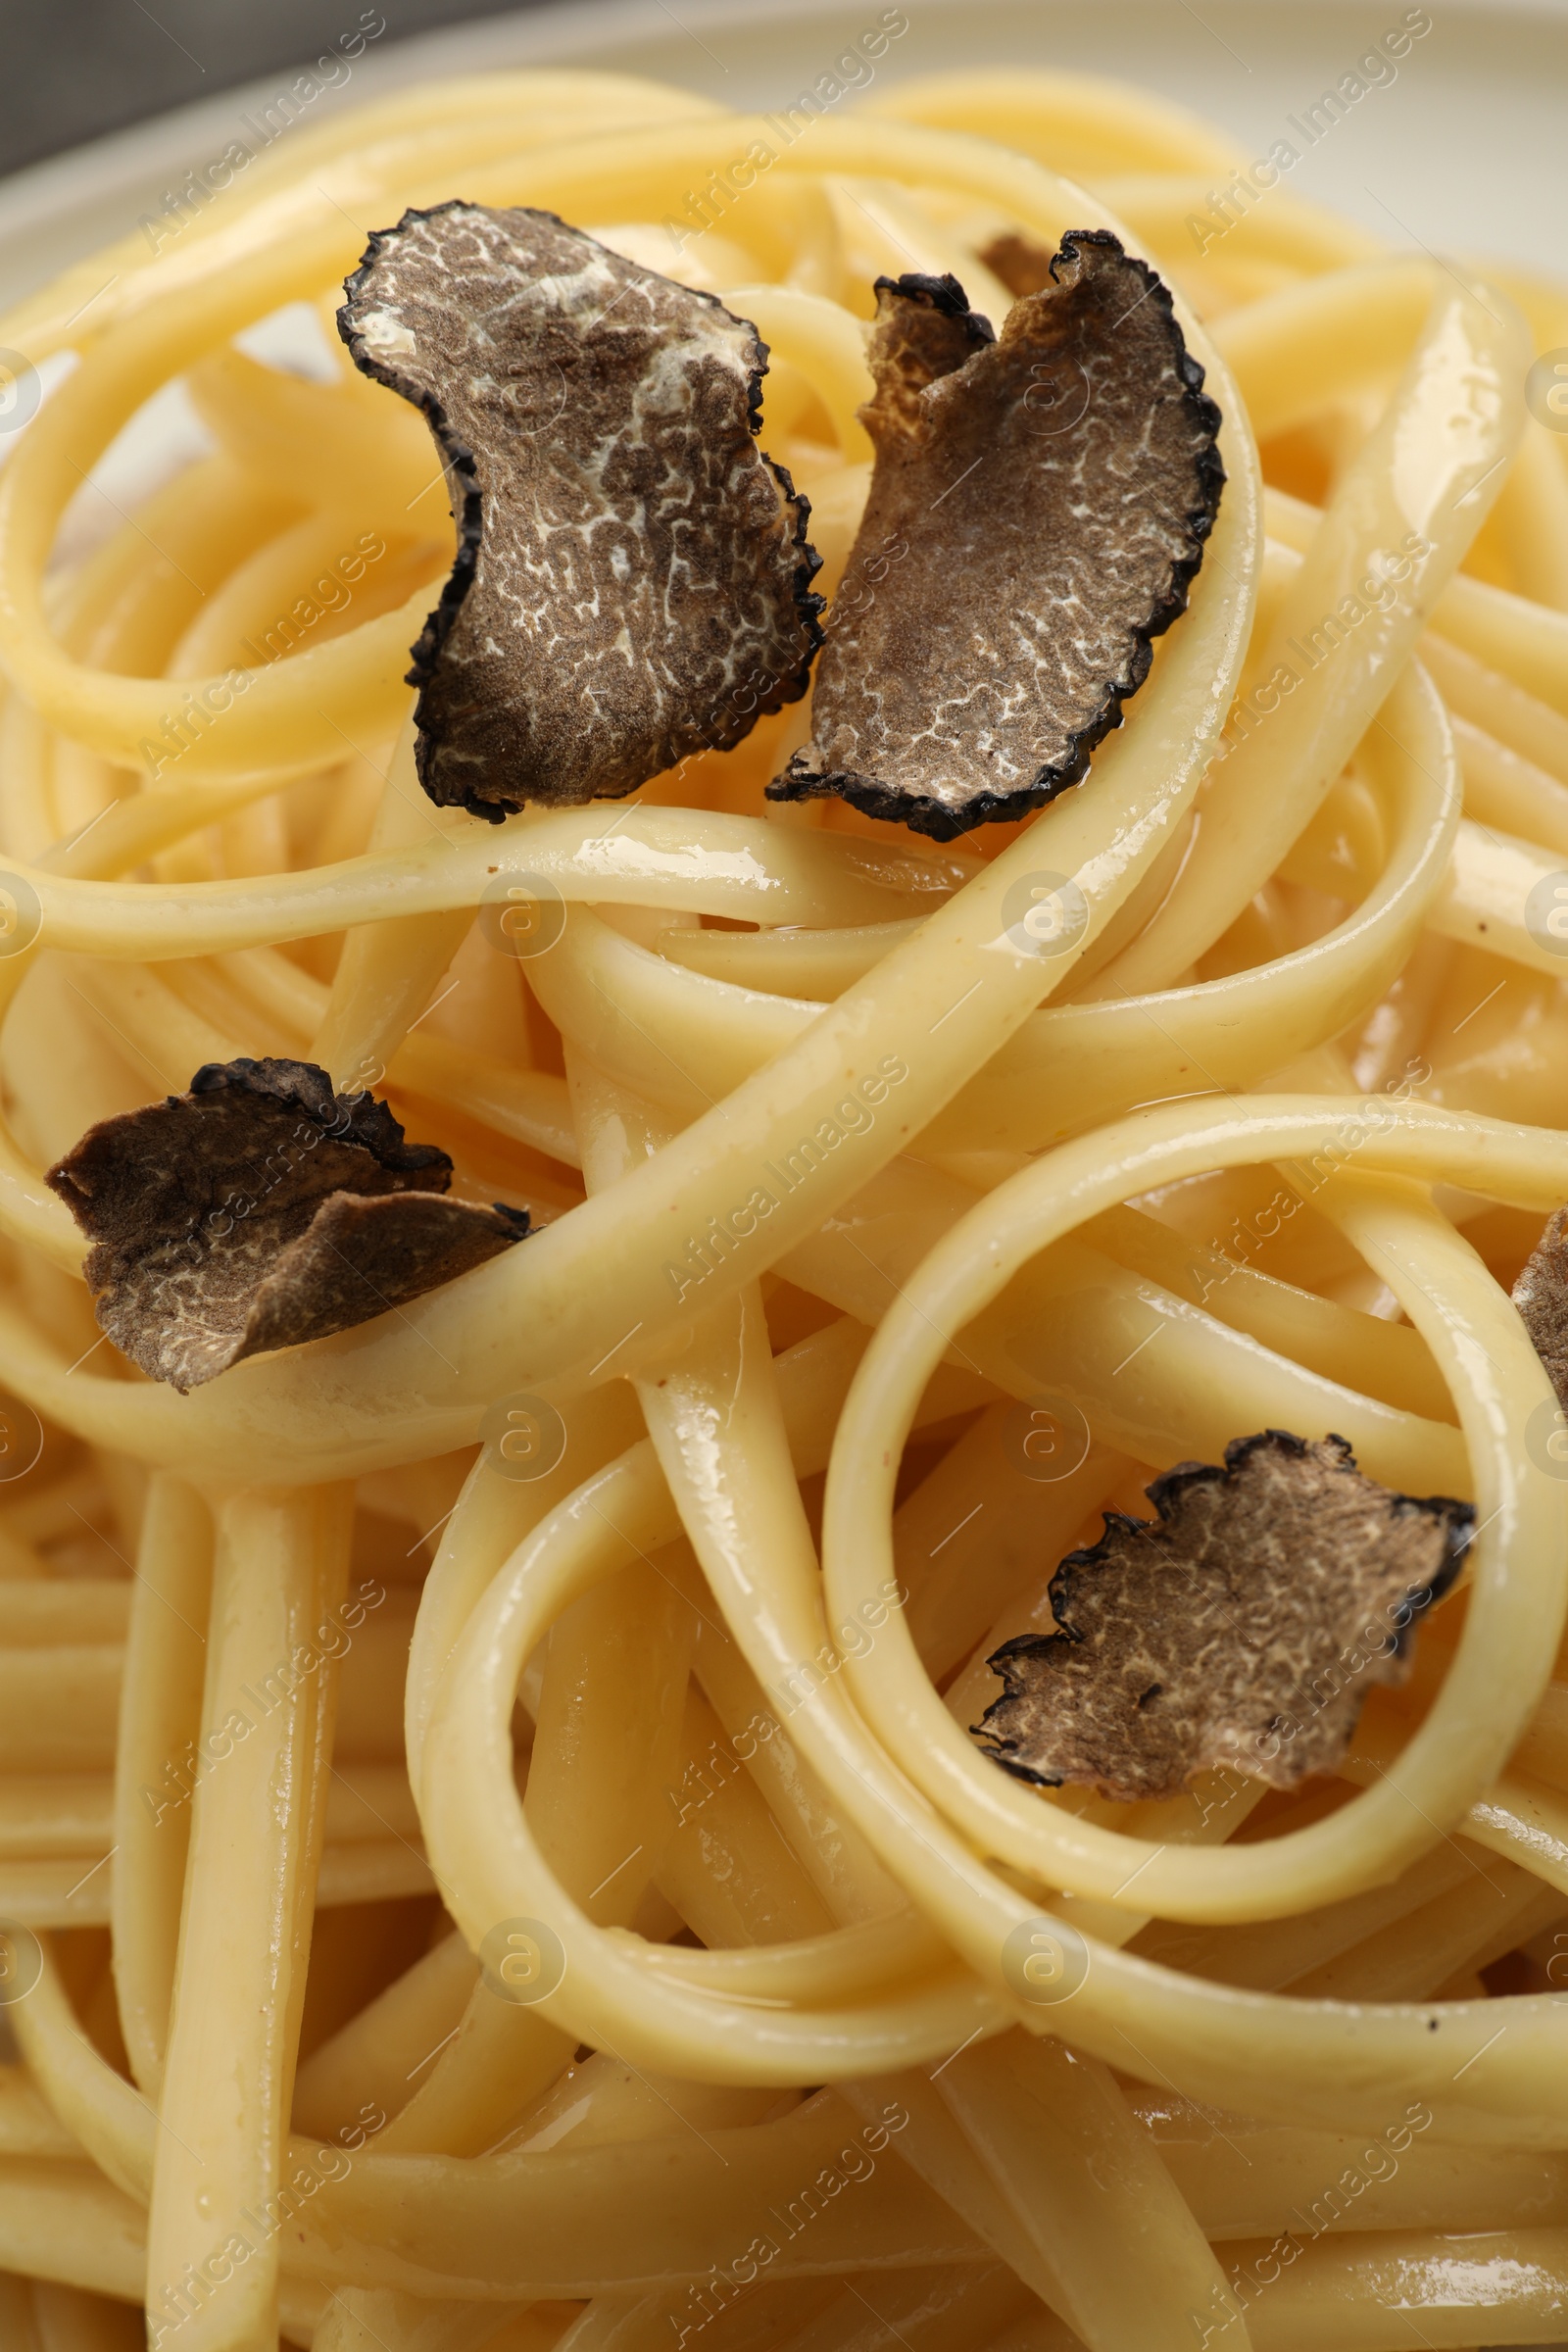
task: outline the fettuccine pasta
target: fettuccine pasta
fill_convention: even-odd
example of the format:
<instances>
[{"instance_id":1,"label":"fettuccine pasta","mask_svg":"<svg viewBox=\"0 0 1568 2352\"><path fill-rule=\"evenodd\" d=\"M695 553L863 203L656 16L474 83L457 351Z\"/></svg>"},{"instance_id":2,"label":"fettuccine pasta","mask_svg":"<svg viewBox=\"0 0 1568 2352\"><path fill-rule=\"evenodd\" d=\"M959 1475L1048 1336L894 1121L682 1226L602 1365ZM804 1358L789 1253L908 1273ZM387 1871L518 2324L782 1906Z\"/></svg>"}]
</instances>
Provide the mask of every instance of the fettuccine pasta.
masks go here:
<instances>
[{"instance_id":1,"label":"fettuccine pasta","mask_svg":"<svg viewBox=\"0 0 1568 2352\"><path fill-rule=\"evenodd\" d=\"M0 321L0 346L69 365L0 469L0 2333L7 2344L216 2352L1307 2352L1557 2341L1568 2310L1568 1546L1564 1410L1509 1290L1568 1189L1568 442L1527 387L1568 335L1568 296L1513 270L1395 252L1276 186L1191 225L1241 157L1207 126L1128 88L1025 71L879 85L858 102L756 119L613 74L504 72L399 95L285 141L175 231L99 254ZM1084 779L1032 816L936 842L832 799L764 798L811 728L801 700L621 799L484 819L430 803L417 781L408 657L454 561L448 487L416 411L355 370L331 319L368 230L449 199L543 209L755 323L769 350L760 440L808 499L825 625L898 577L849 561L871 476L866 342L878 275L952 273L1001 327L1005 247L1105 229L1160 275L1218 416L1224 489L1190 597ZM1052 1573L1162 1474L1264 1430L1345 1439L1366 1479L1474 1508L1462 1576L1418 1628L1411 1679L1371 1695L1341 1763L1292 1788L1223 1766L1140 1802L1011 1777L974 1737L1004 1641L1053 1630ZM457 1199L528 1210L530 1237L392 1311L178 1392L136 1371L98 1330L74 1217L44 1175L94 1124L184 1091L204 1064L308 1060L452 1156ZM177 381L208 448L90 538L81 486L143 405Z\"/></svg>"}]
</instances>

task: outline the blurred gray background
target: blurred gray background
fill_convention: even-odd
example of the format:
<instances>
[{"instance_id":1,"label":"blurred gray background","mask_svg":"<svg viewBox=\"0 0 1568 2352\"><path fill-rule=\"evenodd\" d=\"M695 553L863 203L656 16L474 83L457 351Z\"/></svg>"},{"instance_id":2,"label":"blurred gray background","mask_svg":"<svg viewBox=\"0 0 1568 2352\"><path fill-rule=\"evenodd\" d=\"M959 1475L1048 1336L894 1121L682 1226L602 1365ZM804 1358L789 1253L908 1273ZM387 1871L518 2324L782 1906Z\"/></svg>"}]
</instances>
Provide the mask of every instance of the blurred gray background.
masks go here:
<instances>
[{"instance_id":1,"label":"blurred gray background","mask_svg":"<svg viewBox=\"0 0 1568 2352\"><path fill-rule=\"evenodd\" d=\"M337 51L313 120L432 76L550 63L602 67L682 82L735 107L778 105L830 65L836 47L881 14L881 0L0 0L0 305L79 255L130 231L164 188L236 136L243 108L266 108L313 59ZM1413 13L1402 0L905 0L906 25L878 68L882 81L976 64L1054 65L1130 77L1211 118L1259 154L1284 133L1288 119L1352 68L1361 52L1414 13L1430 25L1405 55L1394 86L1380 86L1299 163L1295 191L1348 212L1390 244L1512 257L1568 275L1568 0L1438 0Z\"/></svg>"},{"instance_id":2,"label":"blurred gray background","mask_svg":"<svg viewBox=\"0 0 1568 2352\"><path fill-rule=\"evenodd\" d=\"M80 142L303 62L355 27L363 0L0 0L0 173L8 173ZM386 18L386 41L526 7L529 0L380 0L374 13Z\"/></svg>"}]
</instances>

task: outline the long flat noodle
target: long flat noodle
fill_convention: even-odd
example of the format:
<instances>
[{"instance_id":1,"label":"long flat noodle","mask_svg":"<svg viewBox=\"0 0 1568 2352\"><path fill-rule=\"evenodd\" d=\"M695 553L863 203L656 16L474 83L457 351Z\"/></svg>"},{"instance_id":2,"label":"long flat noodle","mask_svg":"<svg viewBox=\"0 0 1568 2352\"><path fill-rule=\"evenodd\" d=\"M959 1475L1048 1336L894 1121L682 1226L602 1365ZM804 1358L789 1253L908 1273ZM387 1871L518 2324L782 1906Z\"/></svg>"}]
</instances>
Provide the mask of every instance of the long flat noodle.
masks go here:
<instances>
[{"instance_id":1,"label":"long flat noodle","mask_svg":"<svg viewBox=\"0 0 1568 2352\"><path fill-rule=\"evenodd\" d=\"M154 2323L167 2352L1361 2352L1561 2331L1568 1648L1551 1657L1563 1599L1563 1408L1507 1292L1566 1199L1568 447L1554 415L1568 302L1508 275L1460 289L1283 189L1197 123L1112 85L1054 72L908 84L897 10L834 65L861 93L743 119L623 77L495 73L309 119L0 326L32 360L74 342L70 370L0 471L0 2338L21 2352L128 2352L147 2281L144 2211L167 2251L180 2155L217 2230L252 2172L299 2203L277 2232L276 2328L186 2212L185 2320ZM796 516L752 437L746 319L771 344L765 444L809 488L837 612L832 634L895 635L916 606L920 690L942 688L963 604L925 557L989 478L969 446L932 474L912 533L856 549L873 446L856 416L878 270L913 273L888 295L907 365L884 372L893 437L1008 348L947 308L948 272L1004 325L999 283L1070 307L1049 270L1144 252L1224 411L1228 483L1189 613L1070 792L988 866L830 802L755 815L766 778L790 760L800 714L780 708L730 755L711 749L777 689L770 663L692 722L703 744L641 806L534 808L501 831L420 791L403 677L451 544L423 417L329 346L330 388L273 364L364 242L345 217L575 219L575 250L716 333L742 486L768 522L747 554L799 622ZM1156 1470L1279 1420L1316 1442L1343 1427L1369 1471L1413 1492L1477 1495L1463 1590L1426 1613L1397 1697L1377 1693L1350 1750L1295 1797L1234 1772L1137 1804L1015 1786L967 1732L995 1693L985 1657L1017 1632L1049 1630L1048 1571ZM188 1397L98 1355L71 1218L38 1172L89 1129L208 1062L302 1054L392 1106L456 1164L458 1197L534 1200L532 1151L583 1165L539 1206L559 1228L382 1324L237 1366ZM257 1489L295 1533L222 1569L215 1656L251 1655L261 1695L289 1642L343 1649L338 1756L328 1772L329 1705L270 1702L231 1754L192 1681L204 1544L188 1480L236 1526ZM123 423L182 377L220 443L77 560L91 497L59 522ZM548 329L504 354L500 472L451 475L459 506L493 477L556 493L539 468L561 387ZM362 1475L358 1621L303 1602L318 1587L300 1480ZM504 2003L484 1984L469 1943L524 1916L560 1934L567 1965L547 2005ZM1014 424L1070 456L1079 390L1036 337ZM546 687L624 683L612 593L647 584L580 564L601 631ZM1061 535L1026 547L1024 591L996 590L1006 532L970 564L994 636L1037 611ZM1424 633L1426 566L1402 620L1382 591L1406 531L1457 562ZM199 1811L170 2085L157 2115L182 1843ZM1385 388L1414 343L1422 388L1379 429ZM1392 72L1421 31L1385 34L1357 74ZM697 1608L688 1678L660 1622ZM982 1312L986 1269L1010 1262L1012 1287Z\"/></svg>"},{"instance_id":2,"label":"long flat noodle","mask_svg":"<svg viewBox=\"0 0 1568 2352\"><path fill-rule=\"evenodd\" d=\"M144 2278L144 2216L136 2204L90 2164L0 2156L0 2266L70 2281L102 2293L139 2301Z\"/></svg>"},{"instance_id":3,"label":"long flat noodle","mask_svg":"<svg viewBox=\"0 0 1568 2352\"><path fill-rule=\"evenodd\" d=\"M460 2025L479 1968L460 1936L449 1933L301 2062L296 2078L294 2115L302 2130L316 2131L325 2137L377 2113L391 2117L413 2094L433 2053L442 2049Z\"/></svg>"},{"instance_id":4,"label":"long flat noodle","mask_svg":"<svg viewBox=\"0 0 1568 2352\"><path fill-rule=\"evenodd\" d=\"M329 1489L318 1494L241 1494L220 1514L204 1714L232 1743L198 1784L193 1800L190 1865L149 2214L148 2309L166 2328L177 2322L191 2352L237 2352L275 2324L281 2246L279 2230L257 2216L276 2215L308 1941L297 1936L297 1914L310 1919L322 1815L317 1748L318 1716L330 1704L331 1659L321 1657L307 1677L293 1663L342 1586L348 1530L345 1496ZM215 1980L236 1991L232 2020L204 1997ZM233 2237L246 2240L246 2258L220 2268L218 2259ZM247 1860L241 1881L229 1867L236 1852Z\"/></svg>"},{"instance_id":5,"label":"long flat noodle","mask_svg":"<svg viewBox=\"0 0 1568 2352\"><path fill-rule=\"evenodd\" d=\"M1526 2151L1458 2151L1433 2138L1431 2111L1419 2098L1397 2103L1385 2126L1359 2144L1344 2135L1302 2132L1199 2110L1169 2093L1139 2089L1131 2101L1209 2237L1224 2241L1272 2235L1294 2221L1313 2239L1337 2219L1371 2231L1411 2226L1461 2232L1509 2226L1528 2212L1561 2215L1564 2190L1562 2158ZM1354 2168L1354 2204L1327 2194L1329 2183L1341 2180L1348 2159Z\"/></svg>"},{"instance_id":6,"label":"long flat noodle","mask_svg":"<svg viewBox=\"0 0 1568 2352\"><path fill-rule=\"evenodd\" d=\"M464 2164L444 2158L383 2160L372 2148L321 2191L300 2220L299 2267L309 2276L360 2278L373 2267L387 2283L431 2296L475 2288L496 2298L591 2292L588 2281L630 2287L700 2276L747 2245L771 2203L782 2211L860 2137L835 2093L823 2090L776 2122L572 2150L505 2151ZM776 2278L857 2267L899 2269L986 2259L982 2242L899 2161L897 2110L882 2119L875 2163L845 2181L848 2192L812 2204L809 2230L785 2236L771 2269ZM395 2251L383 2241L392 2210L402 2210ZM612 2240L602 2229L607 2209L619 2217ZM399 2208L403 2182L418 2183L416 2195Z\"/></svg>"},{"instance_id":7,"label":"long flat noodle","mask_svg":"<svg viewBox=\"0 0 1568 2352\"><path fill-rule=\"evenodd\" d=\"M45 2352L140 2352L138 2316L125 2308L124 2304L72 2283L38 2280L32 2287L33 2318Z\"/></svg>"},{"instance_id":8,"label":"long flat noodle","mask_svg":"<svg viewBox=\"0 0 1568 2352\"><path fill-rule=\"evenodd\" d=\"M708 2090L698 2085L653 2082L601 2052L564 2069L521 2118L508 2138L519 2148L583 2150L612 2143L666 2138L676 2118L701 2131L758 2121L770 2103L764 2094ZM442 2305L394 2290L353 2286L333 2300L313 2344L316 2352L475 2352L489 2343L501 2313L496 2305L457 2301ZM658 2322L662 2338L667 2339L666 2296L661 2296ZM432 2144L429 2133L409 2134L407 2145L426 2148ZM489 2139L484 2115L470 2112L469 2121ZM558 2321L548 2333L558 2333L560 2314L547 2311L539 2317Z\"/></svg>"},{"instance_id":9,"label":"long flat noodle","mask_svg":"<svg viewBox=\"0 0 1568 2352\"><path fill-rule=\"evenodd\" d=\"M1267 2279L1269 2341L1295 2346L1421 2340L1457 2346L1483 2327L1494 2342L1550 2341L1568 2302L1568 2236L1561 2227L1514 2227L1453 2237L1423 2226L1363 2237L1320 2236ZM1256 2280L1272 2246L1249 2239L1226 2249L1239 2272ZM1395 2339L1379 2322L1394 2310L1399 2314L1400 2336Z\"/></svg>"},{"instance_id":10,"label":"long flat noodle","mask_svg":"<svg viewBox=\"0 0 1568 2352\"><path fill-rule=\"evenodd\" d=\"M800 698L819 636L805 502L755 448L766 354L754 329L715 302L632 264L547 213L448 203L376 235L350 286L339 325L358 365L425 410L447 471L461 535L456 567L414 652L419 776L431 800L497 819L534 800L561 806L627 794L694 750L730 748L764 711Z\"/></svg>"},{"instance_id":11,"label":"long flat noodle","mask_svg":"<svg viewBox=\"0 0 1568 2352\"><path fill-rule=\"evenodd\" d=\"M1020 2215L1029 2216L1063 2283L1071 2316L1088 2343L1135 2342L1152 2352L1185 2352L1192 2341L1192 2311L1210 2311L1236 2322L1233 2342L1244 2347L1250 2338L1213 2253L1155 2151L1141 2132L1108 2070L1051 2041L1016 2033L957 2054L937 2079L937 2088L993 2180ZM1129 2191L1139 2221L1135 2230L1108 2222L1100 2180L1113 2173Z\"/></svg>"},{"instance_id":12,"label":"long flat noodle","mask_svg":"<svg viewBox=\"0 0 1568 2352\"><path fill-rule=\"evenodd\" d=\"M202 1734L203 1654L211 1581L213 1534L210 1515L200 1498L178 1480L161 1473L149 1493L132 1604L117 1747L111 1893L117 1990L122 2029L137 2083L152 2097L161 2086L174 1979L181 1901L188 1848L194 1762L182 1773L179 1766Z\"/></svg>"},{"instance_id":13,"label":"long flat noodle","mask_svg":"<svg viewBox=\"0 0 1568 2352\"><path fill-rule=\"evenodd\" d=\"M495 2352L512 2352L516 2341L506 2322L530 2312L529 2304L438 2302L386 2288L352 2287L343 2292L327 2291L318 2325L309 2337L311 2352L481 2352L481 2347L495 2346ZM537 2337L539 2352L559 2333L559 2307L545 2305L546 2322ZM527 2352L534 2352L534 2345L523 2338Z\"/></svg>"},{"instance_id":14,"label":"long flat noodle","mask_svg":"<svg viewBox=\"0 0 1568 2352\"><path fill-rule=\"evenodd\" d=\"M1479 1973L1506 1951L1530 1941L1568 1912L1568 1896L1523 1870L1493 1857L1483 1875L1477 1874L1324 1966L1303 1973L1292 1985L1298 1997L1362 2001L1433 1999L1458 1978Z\"/></svg>"},{"instance_id":15,"label":"long flat noodle","mask_svg":"<svg viewBox=\"0 0 1568 2352\"><path fill-rule=\"evenodd\" d=\"M793 1849L831 1918L843 1923L888 1917L901 1908L899 1889L849 1826L838 1820L830 1799L782 1726L750 1761L757 1786L768 1801L775 1830ZM613 1183L641 1150L666 1138L668 1129L639 1097L612 1085L573 1052L567 1065L584 1142L585 1174L592 1190ZM706 1592L689 1552L682 1546L682 1563L662 1572L680 1584L695 1612L697 1680L732 1737L767 1710L767 1699L730 1637L712 1622ZM853 1327L840 1327L840 1362L857 1348ZM831 1375L824 1348L819 1354L818 1382L824 1390ZM920 1935L911 1917L906 1933L911 1960ZM796 1920L791 1932L806 1935L808 1927Z\"/></svg>"},{"instance_id":16,"label":"long flat noodle","mask_svg":"<svg viewBox=\"0 0 1568 2352\"><path fill-rule=\"evenodd\" d=\"M1069 2300L1051 2253L1042 2245L1042 2216L1018 2213L1005 2189L990 2175L929 2076L918 2070L894 2077L868 2078L843 2087L842 2096L868 2123L896 2102L910 2118L900 2138L905 2161L1000 2255L1051 2311L1064 2311Z\"/></svg>"},{"instance_id":17,"label":"long flat noodle","mask_svg":"<svg viewBox=\"0 0 1568 2352\"><path fill-rule=\"evenodd\" d=\"M1214 441L1220 416L1186 346L1164 284L1106 231L1068 233L1045 288L1014 305L997 341L955 282L914 275L878 280L879 316L870 355L877 391L862 413L876 448L876 470L846 579L886 583L836 608L813 697L813 737L768 793L785 801L835 793L867 812L946 841L984 822L1025 816L1085 776L1092 752L1150 670L1152 641L1184 610L1225 477Z\"/></svg>"}]
</instances>

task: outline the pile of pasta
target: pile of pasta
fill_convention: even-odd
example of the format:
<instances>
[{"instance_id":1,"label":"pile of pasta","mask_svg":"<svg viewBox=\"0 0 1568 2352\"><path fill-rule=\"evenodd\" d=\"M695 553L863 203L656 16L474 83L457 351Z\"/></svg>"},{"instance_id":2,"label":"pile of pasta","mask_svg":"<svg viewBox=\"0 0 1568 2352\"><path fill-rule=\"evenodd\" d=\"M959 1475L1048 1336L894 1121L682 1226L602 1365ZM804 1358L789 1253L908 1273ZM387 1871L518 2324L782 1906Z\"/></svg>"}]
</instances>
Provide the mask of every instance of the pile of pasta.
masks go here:
<instances>
[{"instance_id":1,"label":"pile of pasta","mask_svg":"<svg viewBox=\"0 0 1568 2352\"><path fill-rule=\"evenodd\" d=\"M1246 160L1213 130L1131 88L1024 71L905 82L785 122L608 74L508 72L403 93L290 133L212 199L81 264L0 324L52 389L0 470L0 2334L53 2352L152 2341L179 2352L1192 2352L1546 2342L1568 2306L1568 1695L1563 1414L1509 1290L1568 1185L1568 444L1531 368L1568 345L1568 297L1512 270L1394 250L1278 187L1211 209ZM999 322L998 240L1106 226L1162 274L1220 414L1225 494L1190 601L1080 788L945 849L833 802L763 799L809 721L800 703L621 801L485 821L429 804L415 781L407 654L453 562L447 488L419 416L352 369L330 318L369 232L451 197L545 208L755 321L770 350L761 441L809 496L825 593L839 589L868 481L865 337L879 272L949 272ZM1162 1471L1266 1427L1346 1438L1369 1478L1475 1505L1464 1577L1420 1627L1411 1681L1369 1699L1343 1764L1290 1790L1227 1770L1134 1805L1010 1779L972 1739L1001 1640L1049 1627L1052 1571ZM406 1308L178 1394L137 1374L97 1330L74 1222L41 1174L96 1121L186 1088L199 1064L264 1054L313 1060L452 1154L460 1196L528 1207L536 1234ZM94 467L156 398L177 425L135 493ZM1366 584L1416 546L1431 594L1386 600ZM1017 906L1082 906L1047 956Z\"/></svg>"}]
</instances>

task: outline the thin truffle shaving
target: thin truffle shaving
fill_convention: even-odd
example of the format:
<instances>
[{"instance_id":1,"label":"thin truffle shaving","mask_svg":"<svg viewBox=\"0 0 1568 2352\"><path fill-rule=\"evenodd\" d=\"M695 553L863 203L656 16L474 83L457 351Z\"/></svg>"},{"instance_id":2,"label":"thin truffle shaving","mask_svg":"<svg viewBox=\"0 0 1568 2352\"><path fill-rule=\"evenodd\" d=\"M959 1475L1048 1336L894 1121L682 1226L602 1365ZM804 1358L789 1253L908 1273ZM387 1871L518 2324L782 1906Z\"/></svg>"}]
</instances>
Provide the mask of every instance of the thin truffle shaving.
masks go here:
<instances>
[{"instance_id":1,"label":"thin truffle shaving","mask_svg":"<svg viewBox=\"0 0 1568 2352\"><path fill-rule=\"evenodd\" d=\"M336 1095L326 1072L312 1064L271 1058L205 1065L187 1093L94 1125L46 1177L93 1245L83 1266L100 1324L119 1349L152 1377L187 1393L247 1356L337 1333L399 1305L485 1261L528 1234L528 1213L499 1203L486 1207L445 1199L454 1164L438 1147L405 1144L403 1129L386 1104L366 1094Z\"/></svg>"},{"instance_id":2,"label":"thin truffle shaving","mask_svg":"<svg viewBox=\"0 0 1568 2352\"><path fill-rule=\"evenodd\" d=\"M712 296L693 292L612 252L549 213L454 203L406 213L396 228L373 237L337 318L357 366L423 409L445 466L461 538L453 572L413 652L418 772L429 798L497 820L534 801L560 807L623 796L692 752L732 748L759 718L803 695L820 633L810 582L819 561L805 537L809 505L756 446L766 346Z\"/></svg>"},{"instance_id":3,"label":"thin truffle shaving","mask_svg":"<svg viewBox=\"0 0 1568 2352\"><path fill-rule=\"evenodd\" d=\"M1534 1251L1519 1275L1511 1295L1533 1344L1550 1379L1560 1404L1568 1407L1568 1210L1558 1208L1547 1221Z\"/></svg>"},{"instance_id":4,"label":"thin truffle shaving","mask_svg":"<svg viewBox=\"0 0 1568 2352\"><path fill-rule=\"evenodd\" d=\"M1182 1464L1146 1490L1158 1514L1152 1523L1107 1512L1102 1541L1063 1559L1048 1589L1057 1636L1024 1635L1003 1644L989 1660L1006 1687L973 1734L1011 1774L1039 1785L1080 1784L1120 1801L1175 1796L1201 1771L1226 1764L1281 1789L1333 1767L1345 1753L1369 1688L1401 1683L1409 1671L1410 1626L1452 1583L1469 1543L1474 1513L1468 1502L1396 1494L1360 1474L1343 1438L1306 1443L1283 1431L1267 1431L1229 1445L1224 1465Z\"/></svg>"},{"instance_id":5,"label":"thin truffle shaving","mask_svg":"<svg viewBox=\"0 0 1568 2352\"><path fill-rule=\"evenodd\" d=\"M870 358L876 391L861 413L876 449L871 491L846 577L896 539L910 552L886 589L831 620L813 693L812 735L768 791L777 800L836 794L867 812L946 841L984 822L1021 817L1084 777L1092 752L1150 670L1152 642L1184 609L1224 482L1214 439L1220 419L1156 275L1106 231L1073 231L1051 264L1051 282L1016 302L997 340L952 277L882 278Z\"/></svg>"}]
</instances>

